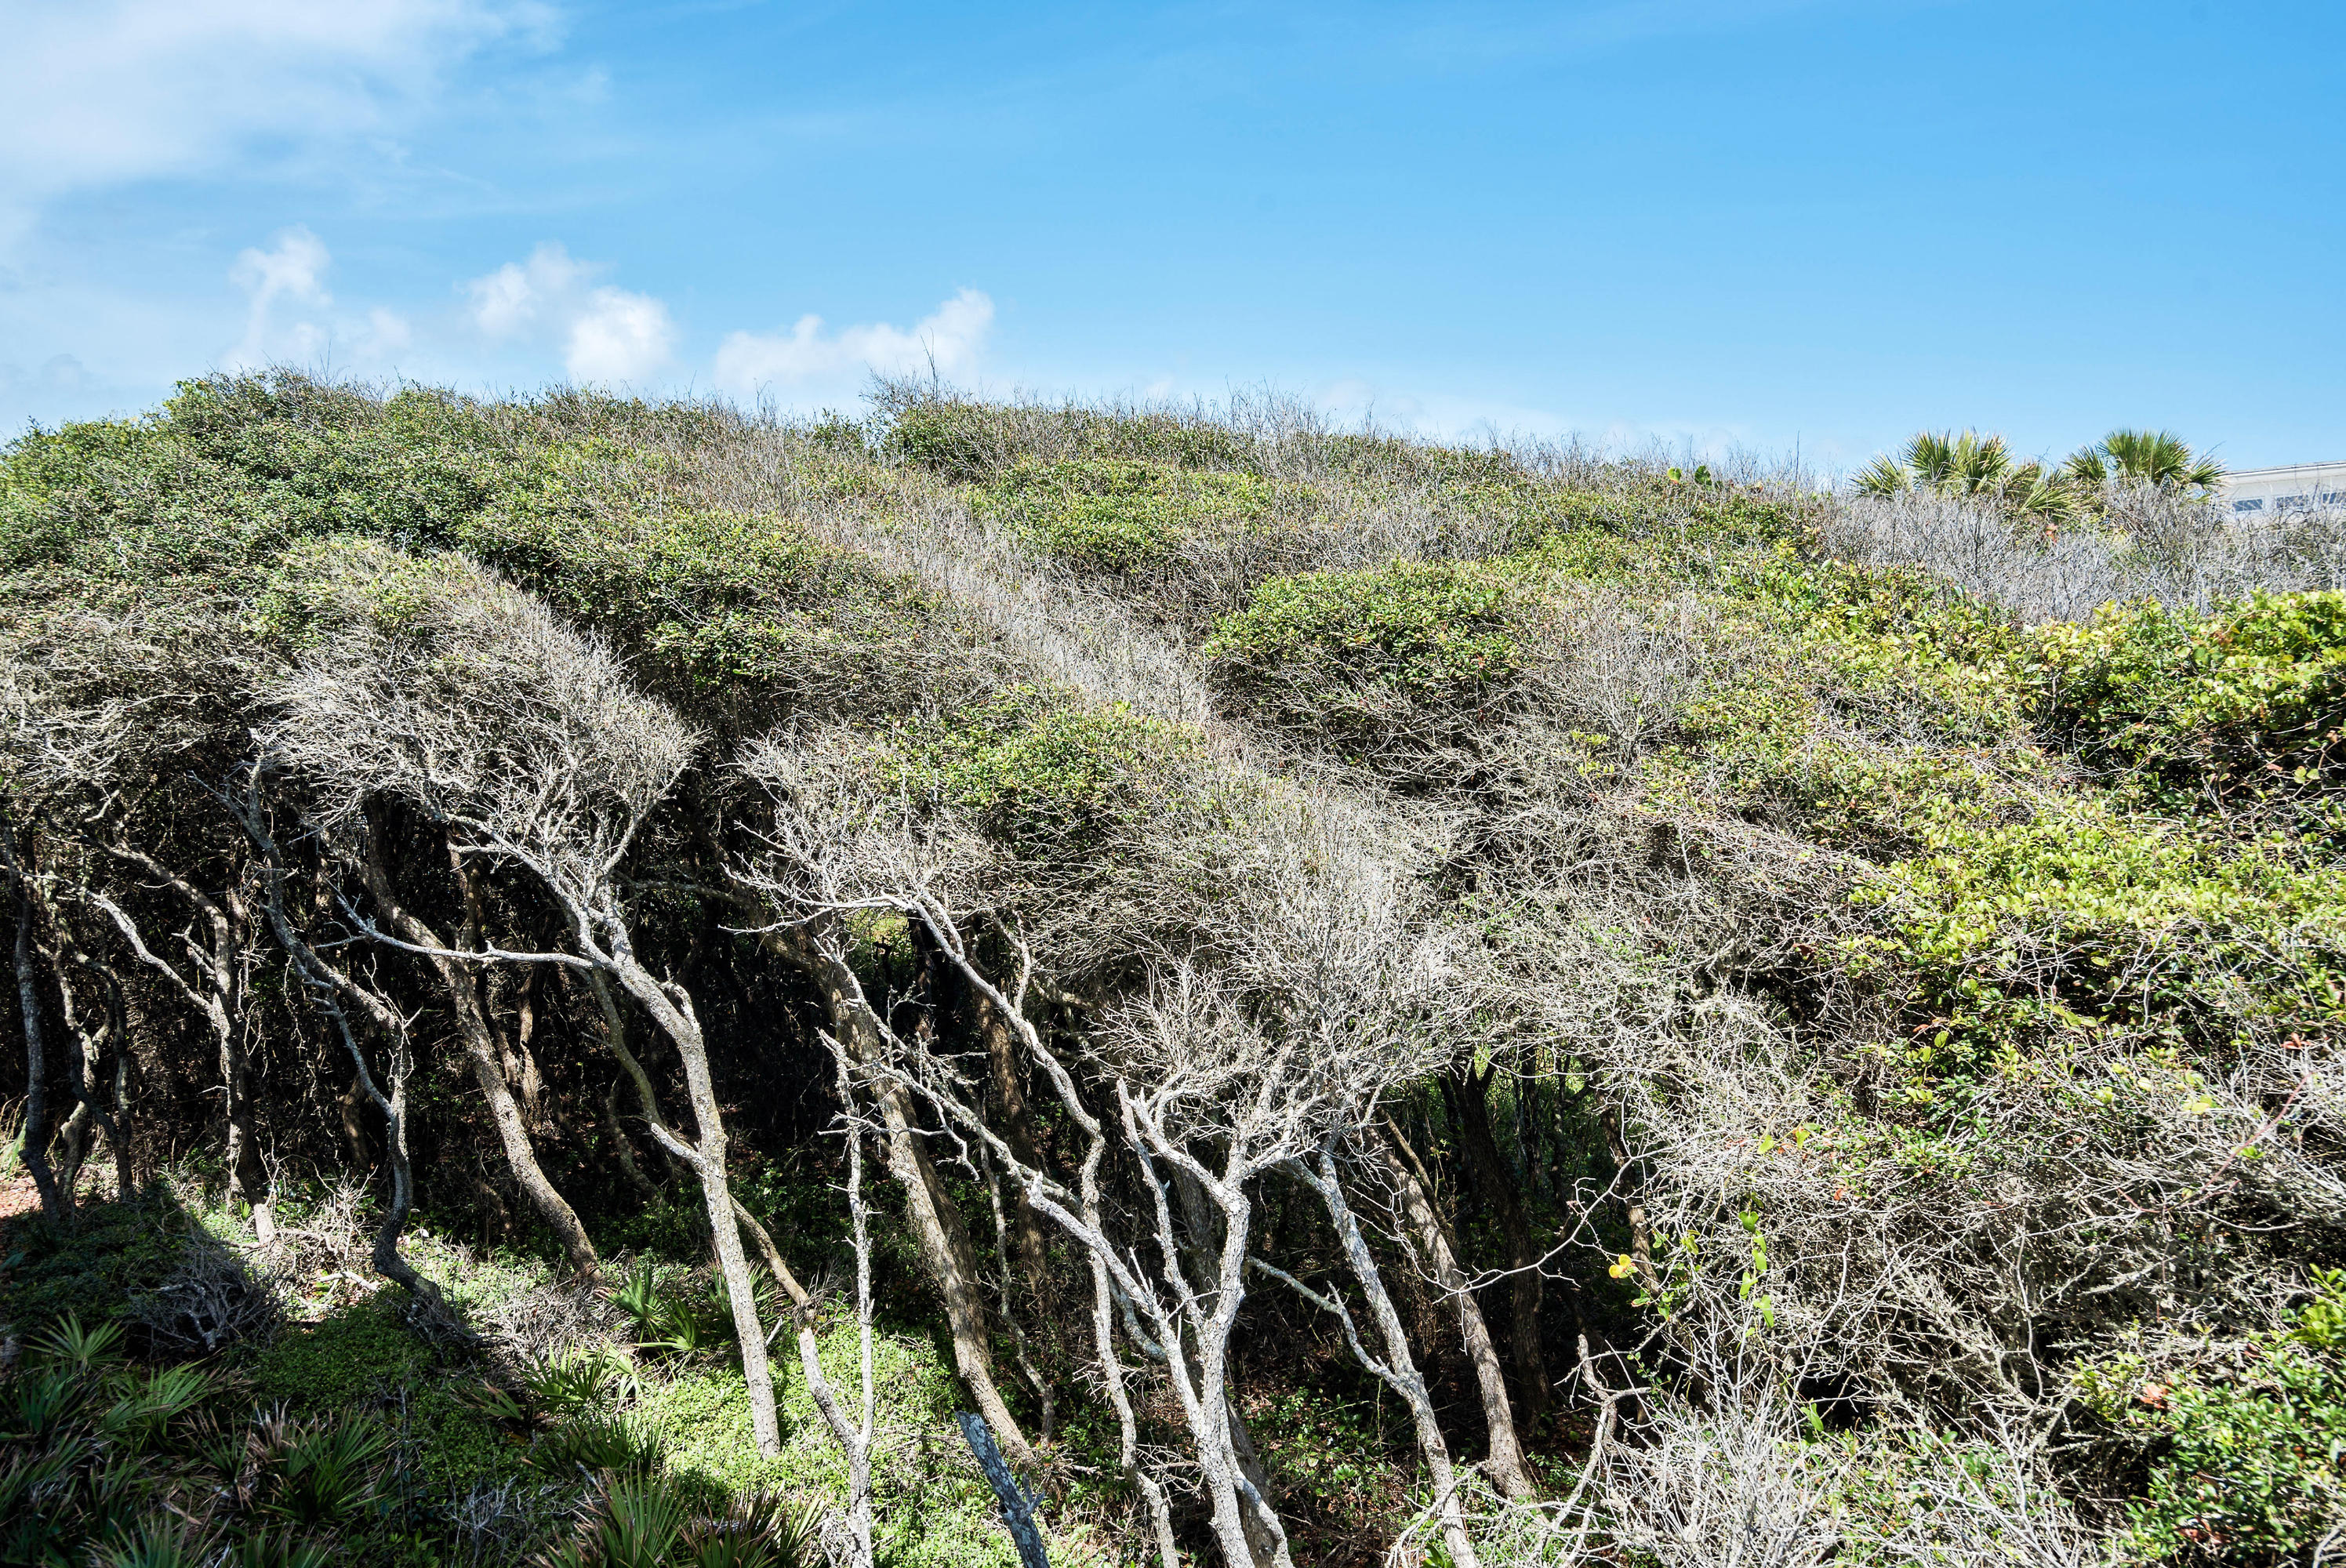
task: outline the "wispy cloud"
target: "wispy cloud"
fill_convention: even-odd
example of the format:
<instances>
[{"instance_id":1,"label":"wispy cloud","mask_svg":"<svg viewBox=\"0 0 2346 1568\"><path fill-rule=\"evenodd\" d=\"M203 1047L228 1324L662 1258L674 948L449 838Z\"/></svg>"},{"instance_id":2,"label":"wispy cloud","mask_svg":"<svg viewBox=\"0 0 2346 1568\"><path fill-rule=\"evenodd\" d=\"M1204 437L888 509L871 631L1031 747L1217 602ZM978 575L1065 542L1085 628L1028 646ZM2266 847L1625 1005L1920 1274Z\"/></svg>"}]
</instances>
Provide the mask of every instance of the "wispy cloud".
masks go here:
<instances>
[{"instance_id":1,"label":"wispy cloud","mask_svg":"<svg viewBox=\"0 0 2346 1568\"><path fill-rule=\"evenodd\" d=\"M241 341L222 357L226 369L245 369L270 363L309 363L334 358L377 365L390 361L411 344L413 333L406 318L378 305L355 317L331 314L334 301L324 282L333 261L327 245L304 225L279 231L267 248L252 247L241 250L228 272L229 281L246 295L246 322Z\"/></svg>"},{"instance_id":2,"label":"wispy cloud","mask_svg":"<svg viewBox=\"0 0 2346 1568\"><path fill-rule=\"evenodd\" d=\"M5 9L6 42L0 54L0 246L23 234L46 201L72 191L206 171L267 145L281 148L393 134L425 107L452 66L498 40L550 45L558 15L540 0L372 0L321 5L313 0L15 0Z\"/></svg>"},{"instance_id":3,"label":"wispy cloud","mask_svg":"<svg viewBox=\"0 0 2346 1568\"><path fill-rule=\"evenodd\" d=\"M526 262L511 262L464 285L474 326L489 340L558 345L568 374L580 381L606 383L642 382L659 373L671 361L677 333L666 304L655 297L593 282L603 268L574 260L558 242L539 245Z\"/></svg>"},{"instance_id":4,"label":"wispy cloud","mask_svg":"<svg viewBox=\"0 0 2346 1568\"><path fill-rule=\"evenodd\" d=\"M934 372L945 379L967 380L975 374L995 314L992 300L983 292L964 288L909 329L882 323L851 326L828 333L820 316L803 315L787 333L731 332L719 347L714 375L719 388L740 396L772 395L790 400L819 395L852 394L867 373L899 374Z\"/></svg>"},{"instance_id":5,"label":"wispy cloud","mask_svg":"<svg viewBox=\"0 0 2346 1568\"><path fill-rule=\"evenodd\" d=\"M1337 420L1443 441L1460 442L1574 440L1607 453L1673 461L1717 461L1752 448L1758 437L1748 424L1716 420L1587 418L1523 403L1434 392L1414 393L1357 377L1328 382L1317 391L1312 402Z\"/></svg>"},{"instance_id":6,"label":"wispy cloud","mask_svg":"<svg viewBox=\"0 0 2346 1568\"><path fill-rule=\"evenodd\" d=\"M332 260L326 246L304 226L280 231L269 249L249 248L241 251L229 272L230 280L246 293L249 302L244 337L228 359L233 369L280 360L308 360L322 344L318 324L311 321L281 321L278 308L281 303L325 308L332 303L323 280Z\"/></svg>"}]
</instances>

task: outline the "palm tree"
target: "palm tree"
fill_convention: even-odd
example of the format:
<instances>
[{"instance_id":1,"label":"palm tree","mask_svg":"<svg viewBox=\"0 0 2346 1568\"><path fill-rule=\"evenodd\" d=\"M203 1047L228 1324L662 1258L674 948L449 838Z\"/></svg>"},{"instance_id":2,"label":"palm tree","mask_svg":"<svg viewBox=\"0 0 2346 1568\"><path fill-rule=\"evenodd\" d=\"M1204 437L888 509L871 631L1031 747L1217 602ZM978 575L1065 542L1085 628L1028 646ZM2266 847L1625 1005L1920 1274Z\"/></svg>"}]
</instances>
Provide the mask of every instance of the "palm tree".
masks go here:
<instances>
[{"instance_id":1,"label":"palm tree","mask_svg":"<svg viewBox=\"0 0 2346 1568\"><path fill-rule=\"evenodd\" d=\"M2174 432L2120 429L2069 457L2062 467L2064 476L2079 484L2099 488L2114 478L2166 489L2211 493L2221 485L2227 470L2214 459L2196 454Z\"/></svg>"},{"instance_id":2,"label":"palm tree","mask_svg":"<svg viewBox=\"0 0 2346 1568\"><path fill-rule=\"evenodd\" d=\"M2075 513L2074 495L2064 473L2049 473L2037 460L2015 461L2003 438L1966 430L1961 433L1918 433L1898 458L1882 453L1857 474L1854 483L1862 493L1882 496L1923 488L1943 495L1987 502L2006 512L2057 524Z\"/></svg>"},{"instance_id":3,"label":"palm tree","mask_svg":"<svg viewBox=\"0 0 2346 1568\"><path fill-rule=\"evenodd\" d=\"M2000 493L2014 469L2011 455L2002 437L1994 435L1983 437L1968 429L1958 435L1919 433L1909 443L1905 462L1922 482L1941 494L1976 495Z\"/></svg>"}]
</instances>

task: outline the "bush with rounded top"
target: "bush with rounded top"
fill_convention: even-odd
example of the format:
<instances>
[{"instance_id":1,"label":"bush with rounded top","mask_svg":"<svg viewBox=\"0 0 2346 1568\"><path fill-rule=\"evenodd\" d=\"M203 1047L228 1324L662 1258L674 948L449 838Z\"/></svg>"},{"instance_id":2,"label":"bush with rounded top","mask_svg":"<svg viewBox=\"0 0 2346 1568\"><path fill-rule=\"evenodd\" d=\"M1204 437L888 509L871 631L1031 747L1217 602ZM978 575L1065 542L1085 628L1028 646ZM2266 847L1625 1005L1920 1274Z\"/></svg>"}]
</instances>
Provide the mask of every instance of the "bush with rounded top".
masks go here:
<instances>
[{"instance_id":1,"label":"bush with rounded top","mask_svg":"<svg viewBox=\"0 0 2346 1568\"><path fill-rule=\"evenodd\" d=\"M1311 725L1341 718L1358 688L1370 687L1406 699L1471 701L1504 686L1523 669L1525 655L1517 628L1525 600L1519 581L1494 566L1473 563L1407 562L1365 570L1311 573L1270 580L1256 589L1247 609L1221 618L1201 647L1217 685L1248 712L1271 721Z\"/></svg>"},{"instance_id":2,"label":"bush with rounded top","mask_svg":"<svg viewBox=\"0 0 2346 1568\"><path fill-rule=\"evenodd\" d=\"M1250 473L1195 471L1129 459L1087 458L1053 463L1020 463L976 498L979 511L1003 518L1022 539L1081 570L1108 575L1128 575L1163 566L1177 557L1185 544L1202 536L1240 532L1260 525L1273 508L1279 491L1269 482Z\"/></svg>"}]
</instances>

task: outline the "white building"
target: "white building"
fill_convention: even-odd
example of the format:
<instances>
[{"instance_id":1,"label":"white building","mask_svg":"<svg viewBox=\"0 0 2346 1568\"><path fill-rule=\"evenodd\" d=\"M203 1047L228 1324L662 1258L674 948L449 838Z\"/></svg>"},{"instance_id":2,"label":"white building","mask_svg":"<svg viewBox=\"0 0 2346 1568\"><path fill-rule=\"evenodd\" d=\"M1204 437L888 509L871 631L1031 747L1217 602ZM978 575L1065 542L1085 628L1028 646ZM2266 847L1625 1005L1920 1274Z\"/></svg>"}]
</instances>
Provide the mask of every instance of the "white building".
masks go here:
<instances>
[{"instance_id":1,"label":"white building","mask_svg":"<svg viewBox=\"0 0 2346 1568\"><path fill-rule=\"evenodd\" d=\"M2235 514L2267 517L2346 507L2346 461L2230 472L2226 477L2222 493Z\"/></svg>"}]
</instances>

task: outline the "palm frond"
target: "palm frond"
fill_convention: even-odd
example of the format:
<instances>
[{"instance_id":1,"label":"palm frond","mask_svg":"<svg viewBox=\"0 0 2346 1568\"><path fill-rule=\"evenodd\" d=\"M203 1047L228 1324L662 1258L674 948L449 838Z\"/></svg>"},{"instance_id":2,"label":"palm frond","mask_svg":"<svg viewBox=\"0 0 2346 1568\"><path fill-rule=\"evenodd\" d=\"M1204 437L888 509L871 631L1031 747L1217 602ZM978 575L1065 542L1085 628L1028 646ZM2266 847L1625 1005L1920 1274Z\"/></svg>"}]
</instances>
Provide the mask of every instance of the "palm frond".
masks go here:
<instances>
[{"instance_id":1,"label":"palm frond","mask_svg":"<svg viewBox=\"0 0 2346 1568\"><path fill-rule=\"evenodd\" d=\"M1905 466L1913 475L1918 485L1936 489L1943 488L1955 472L1956 464L1957 440L1952 433L1923 432L1912 438L1904 454Z\"/></svg>"},{"instance_id":2,"label":"palm frond","mask_svg":"<svg viewBox=\"0 0 2346 1568\"><path fill-rule=\"evenodd\" d=\"M1904 463L1888 454L1880 454L1854 475L1853 484L1862 494L1888 497L1913 488L1913 473Z\"/></svg>"}]
</instances>

